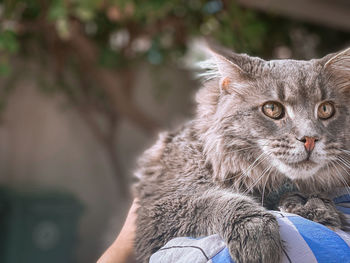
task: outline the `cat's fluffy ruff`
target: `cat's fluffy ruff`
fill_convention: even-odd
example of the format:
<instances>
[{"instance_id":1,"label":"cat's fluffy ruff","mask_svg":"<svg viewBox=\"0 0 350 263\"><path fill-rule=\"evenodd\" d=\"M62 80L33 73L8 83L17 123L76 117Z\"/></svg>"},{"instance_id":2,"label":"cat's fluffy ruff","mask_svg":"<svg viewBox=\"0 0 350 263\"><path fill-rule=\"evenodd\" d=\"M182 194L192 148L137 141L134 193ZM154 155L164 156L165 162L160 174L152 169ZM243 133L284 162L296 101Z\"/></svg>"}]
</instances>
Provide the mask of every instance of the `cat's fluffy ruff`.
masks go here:
<instances>
[{"instance_id":1,"label":"cat's fluffy ruff","mask_svg":"<svg viewBox=\"0 0 350 263\"><path fill-rule=\"evenodd\" d=\"M199 236L217 233L227 242L231 255L236 262L279 262L282 251L282 245L279 236L277 220L249 195L261 198L262 194L278 188L287 177L292 178L302 192L328 191L337 186L342 186L345 180L349 180L349 169L338 160L350 160L343 150L349 149L349 113L350 109L349 50L317 60L307 61L284 60L278 61L268 61L243 55L239 55L220 48L214 52L216 63L206 63L217 68L210 68L210 78L206 80L197 95L198 108L196 118L174 132L162 134L156 144L141 157L137 174L140 179L135 188L135 194L140 203L137 222L136 253L139 262L148 262L150 255L171 239L177 236ZM298 163L305 157L304 149L296 137L315 134L301 134L306 132L313 132L321 138L310 159L321 162L315 164L315 172L310 172L311 163L305 166ZM278 121L270 119L261 112L261 104L270 100L279 100L286 106L286 117ZM322 122L314 117L315 107L323 100L335 101L337 108L334 118ZM285 174L277 162L281 162L292 169L292 174Z\"/></svg>"}]
</instances>

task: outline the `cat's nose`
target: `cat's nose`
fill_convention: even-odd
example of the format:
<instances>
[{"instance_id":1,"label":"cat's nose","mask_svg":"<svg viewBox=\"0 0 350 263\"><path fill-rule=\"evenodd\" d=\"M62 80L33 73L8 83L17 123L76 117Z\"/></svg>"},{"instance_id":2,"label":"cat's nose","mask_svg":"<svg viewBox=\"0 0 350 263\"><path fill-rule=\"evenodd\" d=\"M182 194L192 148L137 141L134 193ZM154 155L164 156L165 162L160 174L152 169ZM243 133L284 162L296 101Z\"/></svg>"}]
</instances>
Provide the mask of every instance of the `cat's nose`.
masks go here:
<instances>
[{"instance_id":1,"label":"cat's nose","mask_svg":"<svg viewBox=\"0 0 350 263\"><path fill-rule=\"evenodd\" d=\"M304 136L300 138L295 138L298 140L304 143L304 146L307 152L311 152L314 148L315 147L315 143L319 140L319 138L315 136L309 137L311 136Z\"/></svg>"}]
</instances>

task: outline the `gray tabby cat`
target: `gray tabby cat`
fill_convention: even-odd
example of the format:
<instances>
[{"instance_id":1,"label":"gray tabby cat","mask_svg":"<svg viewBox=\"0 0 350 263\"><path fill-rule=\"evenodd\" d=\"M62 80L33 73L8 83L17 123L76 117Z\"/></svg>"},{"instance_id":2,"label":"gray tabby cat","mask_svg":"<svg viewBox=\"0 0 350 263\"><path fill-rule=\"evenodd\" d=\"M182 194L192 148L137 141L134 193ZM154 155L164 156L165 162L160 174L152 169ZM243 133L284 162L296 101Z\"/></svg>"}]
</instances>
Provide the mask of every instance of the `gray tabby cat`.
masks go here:
<instances>
[{"instance_id":1,"label":"gray tabby cat","mask_svg":"<svg viewBox=\"0 0 350 263\"><path fill-rule=\"evenodd\" d=\"M140 179L135 188L135 193L140 205L138 212L136 240L136 253L138 262L147 262L152 254L172 238L179 236L197 237L217 233L226 241L231 255L235 262L264 262L269 263L280 262L283 248L276 219L267 209L277 209L298 214L332 228L345 228L343 215L336 210L327 193L350 182L350 49L318 59L308 61L282 60L268 61L242 54L236 54L223 48L211 47L212 59L204 63L207 69L206 78L196 97L198 105L196 117L174 132L162 133L156 144L143 154L136 174ZM268 199L287 183L292 183L294 189L286 192L283 198Z\"/></svg>"}]
</instances>

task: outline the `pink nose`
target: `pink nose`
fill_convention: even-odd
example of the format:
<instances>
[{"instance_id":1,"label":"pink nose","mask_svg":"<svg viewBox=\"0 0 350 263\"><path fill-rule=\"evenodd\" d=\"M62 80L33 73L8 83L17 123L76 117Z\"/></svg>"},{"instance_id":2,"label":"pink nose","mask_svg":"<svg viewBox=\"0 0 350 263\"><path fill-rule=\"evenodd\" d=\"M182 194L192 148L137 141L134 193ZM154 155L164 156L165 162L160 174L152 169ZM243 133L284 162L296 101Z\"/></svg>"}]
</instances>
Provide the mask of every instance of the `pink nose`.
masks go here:
<instances>
[{"instance_id":1,"label":"pink nose","mask_svg":"<svg viewBox=\"0 0 350 263\"><path fill-rule=\"evenodd\" d=\"M315 145L316 138L315 137L311 137L305 136L303 141L305 141L304 143L305 149L309 152L310 152L314 149Z\"/></svg>"}]
</instances>

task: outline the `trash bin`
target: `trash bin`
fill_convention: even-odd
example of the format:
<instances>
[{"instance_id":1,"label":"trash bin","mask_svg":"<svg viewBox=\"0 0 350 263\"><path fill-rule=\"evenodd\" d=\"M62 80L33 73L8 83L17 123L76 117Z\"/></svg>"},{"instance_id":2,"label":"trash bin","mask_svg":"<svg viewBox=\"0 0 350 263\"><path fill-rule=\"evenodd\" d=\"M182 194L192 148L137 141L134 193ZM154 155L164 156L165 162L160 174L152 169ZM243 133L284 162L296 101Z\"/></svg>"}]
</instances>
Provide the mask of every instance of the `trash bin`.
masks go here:
<instances>
[{"instance_id":1,"label":"trash bin","mask_svg":"<svg viewBox=\"0 0 350 263\"><path fill-rule=\"evenodd\" d=\"M5 263L69 263L74 262L74 257L73 253L77 242L77 236L78 224L83 208L81 203L71 194L55 191L41 191L35 190L27 191L23 191L6 188L0 188L0 262Z\"/></svg>"}]
</instances>

